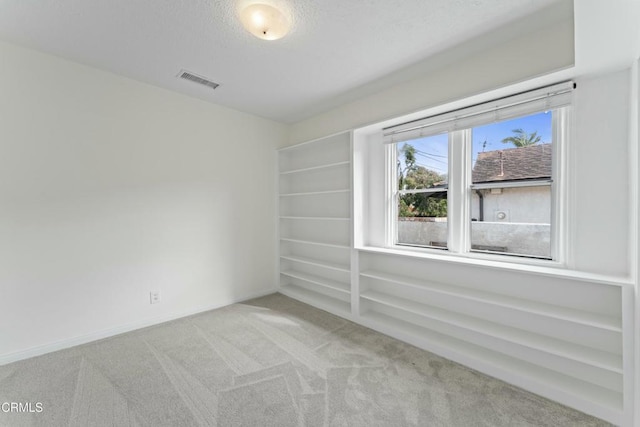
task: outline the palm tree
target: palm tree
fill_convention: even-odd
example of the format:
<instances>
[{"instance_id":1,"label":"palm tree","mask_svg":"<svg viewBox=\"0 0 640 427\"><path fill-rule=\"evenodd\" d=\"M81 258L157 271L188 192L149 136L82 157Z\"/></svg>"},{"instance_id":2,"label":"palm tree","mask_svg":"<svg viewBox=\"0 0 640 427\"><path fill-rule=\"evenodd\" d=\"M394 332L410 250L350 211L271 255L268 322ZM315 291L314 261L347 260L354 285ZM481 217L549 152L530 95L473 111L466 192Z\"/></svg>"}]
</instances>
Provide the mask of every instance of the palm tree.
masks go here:
<instances>
[{"instance_id":1,"label":"palm tree","mask_svg":"<svg viewBox=\"0 0 640 427\"><path fill-rule=\"evenodd\" d=\"M517 129L513 129L512 131L515 135L502 139L501 143L512 143L516 147L524 147L534 145L540 141L541 137L537 135L537 131L529 134L521 128Z\"/></svg>"}]
</instances>

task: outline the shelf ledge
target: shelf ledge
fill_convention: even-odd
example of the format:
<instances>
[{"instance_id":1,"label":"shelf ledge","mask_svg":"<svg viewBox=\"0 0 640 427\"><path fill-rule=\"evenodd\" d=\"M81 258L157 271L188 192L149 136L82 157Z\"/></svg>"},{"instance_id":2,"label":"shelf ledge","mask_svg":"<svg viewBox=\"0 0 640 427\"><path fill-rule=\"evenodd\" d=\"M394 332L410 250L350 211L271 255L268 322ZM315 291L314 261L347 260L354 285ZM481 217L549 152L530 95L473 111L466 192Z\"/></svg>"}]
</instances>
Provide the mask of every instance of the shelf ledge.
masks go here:
<instances>
[{"instance_id":1,"label":"shelf ledge","mask_svg":"<svg viewBox=\"0 0 640 427\"><path fill-rule=\"evenodd\" d=\"M281 237L280 240L286 242L305 244L312 245L342 249L350 249L350 246L346 245L330 243L306 240Z\"/></svg>"},{"instance_id":2,"label":"shelf ledge","mask_svg":"<svg viewBox=\"0 0 640 427\"><path fill-rule=\"evenodd\" d=\"M554 307L550 305L502 295L437 283L427 283L408 277L368 270L360 272L361 276L409 287L418 290L424 290L492 305L544 316L597 328L618 333L622 333L622 327L612 318L570 308Z\"/></svg>"},{"instance_id":3,"label":"shelf ledge","mask_svg":"<svg viewBox=\"0 0 640 427\"><path fill-rule=\"evenodd\" d=\"M622 357L599 350L565 342L558 339L527 331L521 331L488 320L480 319L421 303L416 302L374 291L368 291L361 294L362 299L414 314L418 316L445 323L449 325L506 342L563 358L622 375Z\"/></svg>"},{"instance_id":4,"label":"shelf ledge","mask_svg":"<svg viewBox=\"0 0 640 427\"><path fill-rule=\"evenodd\" d=\"M285 175L305 172L332 168L350 164L350 161L346 160L348 161L344 161L327 164L309 167L291 170L285 171L280 172L280 175Z\"/></svg>"},{"instance_id":5,"label":"shelf ledge","mask_svg":"<svg viewBox=\"0 0 640 427\"><path fill-rule=\"evenodd\" d=\"M326 295L315 292L293 285L287 285L279 287L279 292L285 295L315 307L329 312L344 318L350 318L351 312L351 308L349 303L335 299Z\"/></svg>"},{"instance_id":6,"label":"shelf ledge","mask_svg":"<svg viewBox=\"0 0 640 427\"><path fill-rule=\"evenodd\" d=\"M341 283L337 281L314 275L293 270L283 270L280 274L297 279L320 286L349 295L350 295L349 285Z\"/></svg>"},{"instance_id":7,"label":"shelf ledge","mask_svg":"<svg viewBox=\"0 0 640 427\"><path fill-rule=\"evenodd\" d=\"M566 279L620 287L624 287L635 286L634 281L627 277L612 276L578 271L566 269L561 266L553 266L531 265L518 263L507 260L490 260L482 258L478 258L473 254L457 254L443 253L444 251L438 250L438 254L419 249L403 249L368 246L359 246L355 248L361 252L366 253L387 254L392 256L396 256L425 259L453 264L462 264L497 270L508 271L515 271L548 277L554 277ZM551 261L543 261L548 264Z\"/></svg>"},{"instance_id":8,"label":"shelf ledge","mask_svg":"<svg viewBox=\"0 0 640 427\"><path fill-rule=\"evenodd\" d=\"M317 217L295 216L281 216L278 218L282 219L291 220L314 220L323 221L327 220L332 221L348 221L351 219L347 217Z\"/></svg>"},{"instance_id":9,"label":"shelf ledge","mask_svg":"<svg viewBox=\"0 0 640 427\"><path fill-rule=\"evenodd\" d=\"M315 191L309 192L287 193L281 194L278 196L283 197L287 197L306 196L325 195L345 193L348 193L352 190L346 189L337 189L339 190L335 190Z\"/></svg>"},{"instance_id":10,"label":"shelf ledge","mask_svg":"<svg viewBox=\"0 0 640 427\"><path fill-rule=\"evenodd\" d=\"M320 267L334 270L347 273L350 273L350 269L348 266L335 263L317 260L309 258L301 257L286 255L281 255L280 258L286 260L301 263L307 264Z\"/></svg>"}]
</instances>

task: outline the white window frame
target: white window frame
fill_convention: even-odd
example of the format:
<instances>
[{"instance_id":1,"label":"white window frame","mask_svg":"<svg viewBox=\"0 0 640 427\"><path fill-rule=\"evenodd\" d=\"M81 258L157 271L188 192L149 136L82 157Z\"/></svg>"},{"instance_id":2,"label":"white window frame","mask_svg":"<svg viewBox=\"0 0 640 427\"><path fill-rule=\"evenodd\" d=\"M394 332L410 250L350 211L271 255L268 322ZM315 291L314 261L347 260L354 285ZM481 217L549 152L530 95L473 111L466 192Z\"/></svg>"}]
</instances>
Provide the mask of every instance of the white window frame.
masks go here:
<instances>
[{"instance_id":1,"label":"white window frame","mask_svg":"<svg viewBox=\"0 0 640 427\"><path fill-rule=\"evenodd\" d=\"M397 146L399 142L386 144L385 157L385 198L386 202L385 221L385 246L393 250L429 253L442 255L443 253L455 256L536 265L567 266L567 241L568 237L567 214L567 149L571 132L571 105L553 109L552 122L553 143L552 148L551 211L550 221L551 259L471 250L471 217L470 213L472 192L471 177L472 128L448 131L449 139L449 167L447 196L448 214L447 218L448 236L447 248L424 247L397 243L398 188L397 181ZM536 114L535 110L518 117Z\"/></svg>"}]
</instances>

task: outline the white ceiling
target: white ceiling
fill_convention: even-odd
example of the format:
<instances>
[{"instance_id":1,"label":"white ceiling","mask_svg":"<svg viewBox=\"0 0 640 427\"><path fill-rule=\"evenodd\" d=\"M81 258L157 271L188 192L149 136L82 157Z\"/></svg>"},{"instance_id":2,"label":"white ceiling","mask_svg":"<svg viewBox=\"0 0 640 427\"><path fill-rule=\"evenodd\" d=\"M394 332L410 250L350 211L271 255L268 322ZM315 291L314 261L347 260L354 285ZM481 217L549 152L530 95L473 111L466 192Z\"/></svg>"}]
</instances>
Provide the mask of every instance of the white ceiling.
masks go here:
<instances>
[{"instance_id":1,"label":"white ceiling","mask_svg":"<svg viewBox=\"0 0 640 427\"><path fill-rule=\"evenodd\" d=\"M281 122L292 123L321 112L380 87L390 74L424 61L437 53L550 6L559 0L226 0L0 0L0 39L30 47L191 96ZM285 39L269 42L255 38L241 27L238 17L240 7L252 2L267 3L285 8L292 17L293 29ZM205 76L221 85L216 91L175 78L181 69Z\"/></svg>"}]
</instances>

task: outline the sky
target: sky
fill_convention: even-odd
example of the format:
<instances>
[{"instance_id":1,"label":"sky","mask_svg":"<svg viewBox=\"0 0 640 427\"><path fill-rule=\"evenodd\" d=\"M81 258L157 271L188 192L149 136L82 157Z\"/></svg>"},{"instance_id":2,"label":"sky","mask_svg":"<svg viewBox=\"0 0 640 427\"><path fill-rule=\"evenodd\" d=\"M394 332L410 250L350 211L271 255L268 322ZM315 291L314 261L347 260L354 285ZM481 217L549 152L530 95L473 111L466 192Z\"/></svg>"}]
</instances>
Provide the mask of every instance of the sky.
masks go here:
<instances>
[{"instance_id":1,"label":"sky","mask_svg":"<svg viewBox=\"0 0 640 427\"><path fill-rule=\"evenodd\" d=\"M540 143L552 143L551 112L544 112L505 121L492 123L474 128L472 134L472 159L474 163L479 152L514 148L513 144L505 144L501 142L502 139L513 135L512 129L522 128L527 133L537 132L541 139ZM417 149L417 164L442 174L447 174L448 144L448 134L442 134L408 141ZM487 144L483 147L485 140Z\"/></svg>"}]
</instances>

